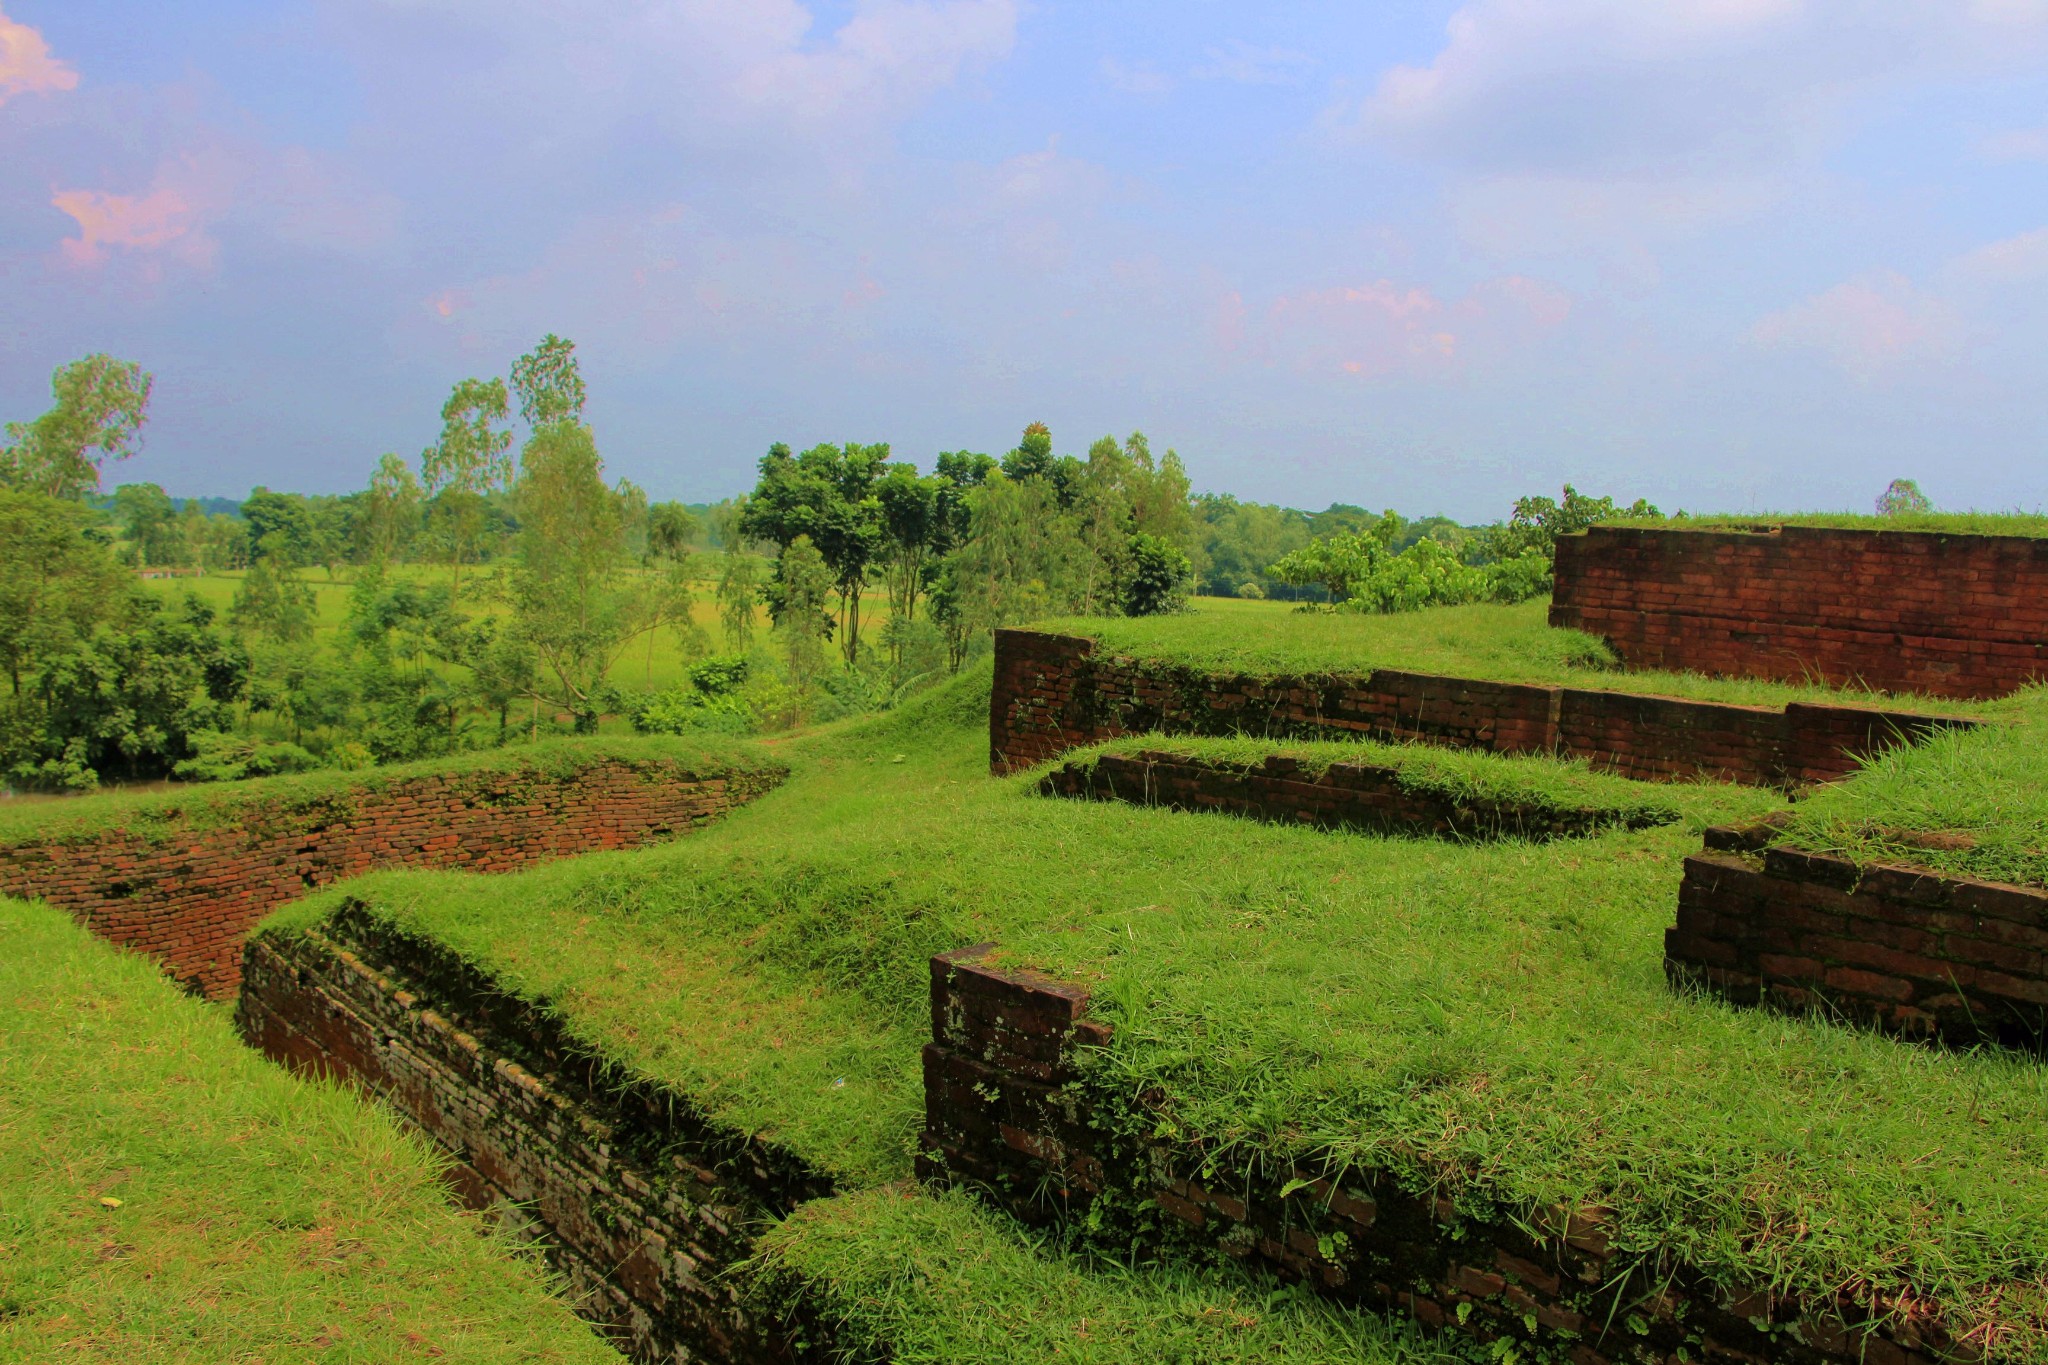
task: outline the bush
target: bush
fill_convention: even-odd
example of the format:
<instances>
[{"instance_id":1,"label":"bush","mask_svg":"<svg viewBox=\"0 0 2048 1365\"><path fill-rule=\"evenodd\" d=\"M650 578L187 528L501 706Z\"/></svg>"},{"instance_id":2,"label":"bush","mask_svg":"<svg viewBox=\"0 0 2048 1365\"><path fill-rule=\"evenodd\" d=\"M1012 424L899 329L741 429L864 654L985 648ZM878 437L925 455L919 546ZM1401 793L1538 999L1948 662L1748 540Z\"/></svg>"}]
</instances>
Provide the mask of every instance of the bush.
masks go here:
<instances>
[{"instance_id":1,"label":"bush","mask_svg":"<svg viewBox=\"0 0 2048 1365\"><path fill-rule=\"evenodd\" d=\"M622 699L622 704L635 731L645 734L724 734L742 736L755 734L759 727L754 708L738 693L708 695L696 688L694 684Z\"/></svg>"},{"instance_id":2,"label":"bush","mask_svg":"<svg viewBox=\"0 0 2048 1365\"><path fill-rule=\"evenodd\" d=\"M1193 567L1188 555L1168 539L1144 533L1132 535L1129 543L1131 570L1124 605L1125 615L1136 616L1172 614L1184 610L1193 582Z\"/></svg>"},{"instance_id":3,"label":"bush","mask_svg":"<svg viewBox=\"0 0 2048 1365\"><path fill-rule=\"evenodd\" d=\"M232 781L306 771L320 766L319 759L297 744L269 741L215 731L197 733L191 737L194 755L175 764L172 774L179 779L189 781Z\"/></svg>"}]
</instances>

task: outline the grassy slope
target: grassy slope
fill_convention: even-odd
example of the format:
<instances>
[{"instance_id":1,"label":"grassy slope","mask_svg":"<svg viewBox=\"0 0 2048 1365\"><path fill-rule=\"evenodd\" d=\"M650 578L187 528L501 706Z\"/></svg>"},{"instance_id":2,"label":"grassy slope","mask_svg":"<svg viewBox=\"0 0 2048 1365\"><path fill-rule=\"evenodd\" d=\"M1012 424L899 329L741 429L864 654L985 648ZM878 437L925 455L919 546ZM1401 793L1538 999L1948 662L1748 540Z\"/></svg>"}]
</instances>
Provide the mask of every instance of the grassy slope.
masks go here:
<instances>
[{"instance_id":1,"label":"grassy slope","mask_svg":"<svg viewBox=\"0 0 2048 1365\"><path fill-rule=\"evenodd\" d=\"M561 738L355 771L328 770L235 782L191 784L170 790L116 791L81 797L0 805L0 844L33 839L86 839L116 828L150 835L174 828L207 828L234 822L254 803L301 807L354 791L375 790L410 778L457 772L533 772L556 775L573 772L603 756L632 761L676 761L709 771L760 771L775 764L756 744L724 738L698 740L673 737L610 736L599 738Z\"/></svg>"},{"instance_id":2,"label":"grassy slope","mask_svg":"<svg viewBox=\"0 0 2048 1365\"><path fill-rule=\"evenodd\" d=\"M918 1198L892 1187L809 1204L765 1235L758 1251L770 1298L798 1299L830 1322L841 1345L876 1352L898 1365L996 1365L1003 1362L1060 1362L1065 1365L1250 1365L1267 1362L1309 1365L1412 1365L1453 1359L1420 1334L1225 1270L1203 1275L1172 1267L1129 1268L1068 1257L960 1192Z\"/></svg>"},{"instance_id":3,"label":"grassy slope","mask_svg":"<svg viewBox=\"0 0 2048 1365\"><path fill-rule=\"evenodd\" d=\"M1347 612L1303 612L1283 603L1197 598L1189 615L1143 618L1057 618L1035 624L1038 629L1091 637L1112 653L1256 676L1358 674L1385 668L1509 682L1537 683L1686 697L1738 704L1780 706L1792 701L1869 704L1961 714L1996 713L1997 704L1893 697L1826 687L1675 673L1619 671L1602 643L1580 632L1549 627L1546 602L1538 600L1510 606L1474 605L1382 616Z\"/></svg>"},{"instance_id":4,"label":"grassy slope","mask_svg":"<svg viewBox=\"0 0 2048 1365\"><path fill-rule=\"evenodd\" d=\"M144 960L109 949L48 907L0 901L0 1361L102 1360L123 1362L418 1361L432 1355L477 1362L616 1362L617 1357L549 1293L540 1269L445 1204L432 1155L379 1111L338 1090L297 1080L239 1044L221 1012L175 992Z\"/></svg>"},{"instance_id":5,"label":"grassy slope","mask_svg":"<svg viewBox=\"0 0 2048 1365\"><path fill-rule=\"evenodd\" d=\"M796 780L723 824L670 848L559 865L505 886L442 873L373 880L356 888L394 915L431 930L558 1008L573 1029L625 1061L703 1094L730 1122L783 1139L858 1187L902 1176L919 1116L916 1047L924 1038L926 954L993 939L1013 958L1096 983L1098 1009L1118 1027L1111 1066L1168 1096L1165 1127L1252 1153L1390 1165L1418 1184L1447 1181L1475 1212L1590 1199L1616 1207L1625 1246L1676 1253L1728 1277L1810 1291L1853 1282L1918 1291L1960 1314L2031 1318L2048 1249L2048 1089L2039 1066L1997 1055L1951 1055L1670 993L1659 950L1685 855L1704 821L1754 818L1773 798L1746 788L1698 788L1681 825L1547 846L1390 840L1030 796L1028 780L985 777L986 673L931 693L891 717L790 742Z\"/></svg>"},{"instance_id":6,"label":"grassy slope","mask_svg":"<svg viewBox=\"0 0 2048 1365\"><path fill-rule=\"evenodd\" d=\"M1715 514L1647 519L1617 519L1607 524L1634 528L1712 531L1754 531L1784 526L1881 531L1910 531L1955 534L2048 537L2048 514L2015 512L2002 513L1970 512L1935 512L1897 516L1881 516L1868 513L1795 513Z\"/></svg>"},{"instance_id":7,"label":"grassy slope","mask_svg":"<svg viewBox=\"0 0 2048 1365\"><path fill-rule=\"evenodd\" d=\"M2048 687L2035 687L2012 698L2004 725L1941 734L1923 746L1894 750L1872 761L1854 780L1819 792L1799 807L1781 842L1842 853L1864 860L1899 859L1969 876L2048 887L2048 783L2043 782L2044 735L2048 735ZM1890 837L1893 831L1967 834L1975 847L1932 849Z\"/></svg>"}]
</instances>

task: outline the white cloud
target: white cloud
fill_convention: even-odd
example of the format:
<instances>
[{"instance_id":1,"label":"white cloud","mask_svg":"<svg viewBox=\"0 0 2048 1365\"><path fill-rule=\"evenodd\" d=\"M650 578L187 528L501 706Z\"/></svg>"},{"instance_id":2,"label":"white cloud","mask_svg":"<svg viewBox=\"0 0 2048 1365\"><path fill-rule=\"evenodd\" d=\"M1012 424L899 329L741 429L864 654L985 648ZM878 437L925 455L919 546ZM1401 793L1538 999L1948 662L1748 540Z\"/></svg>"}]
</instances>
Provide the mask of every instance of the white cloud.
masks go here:
<instances>
[{"instance_id":1,"label":"white cloud","mask_svg":"<svg viewBox=\"0 0 2048 1365\"><path fill-rule=\"evenodd\" d=\"M1958 258L1947 266L1944 273L1961 285L1996 286L2048 279L2048 226L1986 244Z\"/></svg>"},{"instance_id":2,"label":"white cloud","mask_svg":"<svg viewBox=\"0 0 2048 1365\"><path fill-rule=\"evenodd\" d=\"M1126 63L1116 58L1104 57L1098 68L1104 80L1113 88L1126 93L1147 96L1163 95L1173 89L1174 81L1171 76L1144 62Z\"/></svg>"},{"instance_id":3,"label":"white cloud","mask_svg":"<svg viewBox=\"0 0 2048 1365\"><path fill-rule=\"evenodd\" d=\"M1855 379L1866 383L1895 372L1908 363L1942 358L1951 353L1960 337L1961 323L1955 308L1944 298L1922 290L1898 272L1885 271L1847 281L1760 320L1752 331L1754 341L1768 348L1813 351Z\"/></svg>"}]
</instances>

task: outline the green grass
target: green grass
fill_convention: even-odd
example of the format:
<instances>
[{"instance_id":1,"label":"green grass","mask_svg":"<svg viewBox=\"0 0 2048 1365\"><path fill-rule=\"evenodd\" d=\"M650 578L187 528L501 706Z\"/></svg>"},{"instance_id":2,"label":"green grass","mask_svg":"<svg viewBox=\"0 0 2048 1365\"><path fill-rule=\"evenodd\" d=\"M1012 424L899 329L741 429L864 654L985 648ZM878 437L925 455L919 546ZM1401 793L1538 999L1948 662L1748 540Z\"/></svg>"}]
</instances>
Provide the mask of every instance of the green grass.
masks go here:
<instances>
[{"instance_id":1,"label":"green grass","mask_svg":"<svg viewBox=\"0 0 2048 1365\"><path fill-rule=\"evenodd\" d=\"M1813 850L1838 852L1862 861L1895 860L1930 866L1959 875L2048 887L2048 688L2034 687L2015 695L2002 725L1937 734L1921 745L1896 749L1870 760L1854 778L1819 792L1799 806L1779 842ZM1968 836L1968 844L1952 847L1930 846L1912 835L1953 834Z\"/></svg>"},{"instance_id":2,"label":"green grass","mask_svg":"<svg viewBox=\"0 0 2048 1365\"><path fill-rule=\"evenodd\" d=\"M1621 518L1601 524L1633 528L1712 531L1761 531L1776 527L1801 527L1882 531L1907 531L1970 535L2048 537L2048 514L2015 511L2007 512L1932 512L1885 517L1867 512L1716 514L1637 519Z\"/></svg>"},{"instance_id":3,"label":"green grass","mask_svg":"<svg viewBox=\"0 0 2048 1365\"><path fill-rule=\"evenodd\" d=\"M177 993L146 960L110 949L48 907L0 899L0 1362L415 1362L433 1355L469 1362L615 1362L619 1359L551 1291L538 1263L446 1204L438 1158L379 1110L336 1088L299 1081L236 1041L224 1012Z\"/></svg>"},{"instance_id":4,"label":"green grass","mask_svg":"<svg viewBox=\"0 0 2048 1365\"><path fill-rule=\"evenodd\" d=\"M1240 770L1259 768L1270 755L1294 758L1308 774L1319 774L1335 763L1392 769L1403 790L1458 802L1483 801L1504 802L1544 811L1598 810L1641 822L1678 820L1687 808L1703 814L1721 810L1727 797L1720 783L1646 784L1595 771L1584 760L1495 755L1422 744L1332 741L1279 741L1250 737L1195 737L1148 735L1125 737L1069 752L1059 760L1061 765L1091 766L1103 755L1160 752Z\"/></svg>"},{"instance_id":5,"label":"green grass","mask_svg":"<svg viewBox=\"0 0 2048 1365\"><path fill-rule=\"evenodd\" d=\"M2024 1059L1919 1049L1853 1030L1737 1009L1668 990L1660 958L1681 869L1704 824L1753 819L1778 807L1770 794L1741 787L1651 790L1685 805L1680 824L1552 844L1411 841L1033 796L1033 779L986 777L986 668L874 720L831 727L778 747L796 769L792 782L713 828L668 848L581 860L490 883L453 873L371 879L348 888L382 912L441 938L548 1007L598 1051L689 1090L726 1121L785 1143L859 1190L903 1179L920 1114L917 1049L927 1033L925 960L931 952L993 940L1006 958L1090 983L1116 1038L1097 1079L1126 1093L1157 1092L1159 1132L1205 1143L1225 1162L1385 1167L1414 1189L1443 1188L1474 1214L1524 1216L1559 1202L1609 1205L1626 1252L1682 1260L1729 1281L1818 1294L1846 1285L1923 1296L1963 1323L1996 1323L2006 1358L2037 1359L2048 1346L2041 1279L2048 1264L2048 1072ZM318 915L332 899L283 912L285 925Z\"/></svg>"},{"instance_id":6,"label":"green grass","mask_svg":"<svg viewBox=\"0 0 2048 1365\"><path fill-rule=\"evenodd\" d=\"M810 1203L766 1233L758 1247L756 1272L767 1281L769 1301L796 1302L825 1322L842 1346L902 1365L994 1365L1049 1361L1072 1365L1418 1365L1453 1359L1423 1336L1230 1271L1199 1275L1182 1268L1133 1268L1070 1256L958 1192L923 1198L890 1188Z\"/></svg>"},{"instance_id":7,"label":"green grass","mask_svg":"<svg viewBox=\"0 0 2048 1365\"><path fill-rule=\"evenodd\" d=\"M721 738L610 736L553 739L355 771L329 770L233 782L188 784L171 790L115 791L71 798L0 804L0 843L88 840L116 830L156 838L177 830L211 828L243 821L256 809L292 810L382 789L394 783L433 774L489 772L560 778L601 759L678 762L708 772L767 772L780 767L758 744Z\"/></svg>"},{"instance_id":8,"label":"green grass","mask_svg":"<svg viewBox=\"0 0 2048 1365\"><path fill-rule=\"evenodd\" d=\"M1384 668L1496 681L1560 685L1776 707L1795 701L1874 705L1962 714L1996 713L1996 704L1921 699L1828 687L1681 673L1621 671L1604 644L1588 634L1547 625L1547 603L1539 600L1508 606L1485 604L1435 608L1390 615L1299 610L1284 603L1200 598L1188 614L1140 618L1056 618L1034 624L1035 629L1095 638L1101 651L1203 670L1259 677L1357 675Z\"/></svg>"}]
</instances>

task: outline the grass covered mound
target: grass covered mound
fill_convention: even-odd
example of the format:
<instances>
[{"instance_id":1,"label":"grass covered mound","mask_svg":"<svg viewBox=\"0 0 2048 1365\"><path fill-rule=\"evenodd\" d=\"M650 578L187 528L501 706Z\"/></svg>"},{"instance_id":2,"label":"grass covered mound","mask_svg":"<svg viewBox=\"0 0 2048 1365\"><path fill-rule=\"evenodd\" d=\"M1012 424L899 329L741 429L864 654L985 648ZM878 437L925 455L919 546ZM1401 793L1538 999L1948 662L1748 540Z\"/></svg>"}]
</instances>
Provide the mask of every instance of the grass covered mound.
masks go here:
<instances>
[{"instance_id":1,"label":"grass covered mound","mask_svg":"<svg viewBox=\"0 0 2048 1365\"><path fill-rule=\"evenodd\" d=\"M1820 791L1797 807L1778 842L1818 851L1837 852L1861 861L1906 861L1963 876L2048 887L2048 686L2035 686L2009 697L2001 725L1938 733L1921 745L1891 750L1872 759L1851 779Z\"/></svg>"},{"instance_id":2,"label":"grass covered mound","mask_svg":"<svg viewBox=\"0 0 2048 1365\"><path fill-rule=\"evenodd\" d=\"M1387 1169L1414 1189L1444 1188L1476 1216L1526 1217L1556 1203L1611 1207L1621 1249L1740 1284L1911 1300L1999 1334L1999 1353L2018 1360L2047 1353L2048 1071L2006 1056L1932 1052L1846 1029L1729 1007L1667 989L1660 956L1684 858L1706 824L1752 820L1781 807L1769 793L1740 787L1651 788L1652 799L1686 801L1680 824L1547 845L1394 839L1032 796L1033 777L992 780L986 770L986 669L878 719L818 732L780 746L796 773L782 788L679 846L575 861L495 882L451 873L354 882L346 892L448 943L557 1013L570 1032L623 1063L683 1085L725 1120L789 1144L857 1189L904 1176L921 1113L917 1049L927 1036L927 957L979 941L1000 943L1005 959L1092 984L1098 1014L1116 1028L1099 1083L1160 1097L1148 1120L1165 1137L1208 1144L1222 1164L1289 1161Z\"/></svg>"},{"instance_id":3,"label":"grass covered mound","mask_svg":"<svg viewBox=\"0 0 2048 1365\"><path fill-rule=\"evenodd\" d=\"M623 736L555 739L352 771L334 770L134 792L115 791L77 797L23 800L0 805L0 844L37 840L87 840L118 830L158 838L176 830L215 828L243 823L255 808L291 812L386 789L411 780L447 774L497 773L557 780L604 760L677 763L709 773L736 772L763 774L782 770L759 745L729 739L697 741L686 738Z\"/></svg>"},{"instance_id":4,"label":"grass covered mound","mask_svg":"<svg viewBox=\"0 0 2048 1365\"><path fill-rule=\"evenodd\" d=\"M1701 816L1720 809L1726 797L1719 784L1646 784L1595 771L1585 760L1493 755L1432 745L1357 741L1280 741L1251 737L1195 737L1148 735L1125 737L1070 751L1057 760L1062 767L1090 768L1104 755L1163 753L1233 770L1256 770L1270 757L1291 758L1311 779L1337 763L1393 770L1403 790L1446 801L1503 803L1543 812L1604 812L1616 823L1644 824L1676 822L1689 807Z\"/></svg>"},{"instance_id":5,"label":"grass covered mound","mask_svg":"<svg viewBox=\"0 0 2048 1365\"><path fill-rule=\"evenodd\" d=\"M1829 687L1681 673L1623 671L1603 642L1586 633L1548 626L1545 601L1439 607L1390 615L1302 610L1284 603L1200 598L1185 615L1131 618L1056 618L1034 623L1034 629L1095 639L1099 652L1164 662L1204 671L1267 678L1282 676L1360 676L1381 668L1477 679L1662 695L1736 704L1779 707L1795 701L1974 714L1995 712L1995 705L1908 697Z\"/></svg>"},{"instance_id":6,"label":"grass covered mound","mask_svg":"<svg viewBox=\"0 0 2048 1365\"><path fill-rule=\"evenodd\" d=\"M809 1204L764 1234L753 1266L761 1297L822 1321L839 1344L860 1359L886 1359L897 1365L1004 1365L1019 1361L1099 1365L1419 1365L1456 1359L1421 1335L1230 1270L1198 1275L1183 1268L1134 1268L1069 1256L958 1192L921 1197L893 1187Z\"/></svg>"},{"instance_id":7,"label":"grass covered mound","mask_svg":"<svg viewBox=\"0 0 2048 1365\"><path fill-rule=\"evenodd\" d=\"M617 1362L617 1358L551 1291L539 1265L447 1205L433 1154L381 1112L339 1089L300 1081L239 1044L222 1012L176 992L146 960L111 949L48 907L0 899L0 1360L416 1362L430 1355L475 1362Z\"/></svg>"},{"instance_id":8,"label":"grass covered mound","mask_svg":"<svg viewBox=\"0 0 2048 1365\"><path fill-rule=\"evenodd\" d=\"M1599 524L1630 529L1761 532L1783 527L1879 531L1927 532L1962 535L2048 537L2048 513L1935 512L1931 511L1880 515L1868 513L1777 513L1686 515L1650 518L1616 518Z\"/></svg>"}]
</instances>

